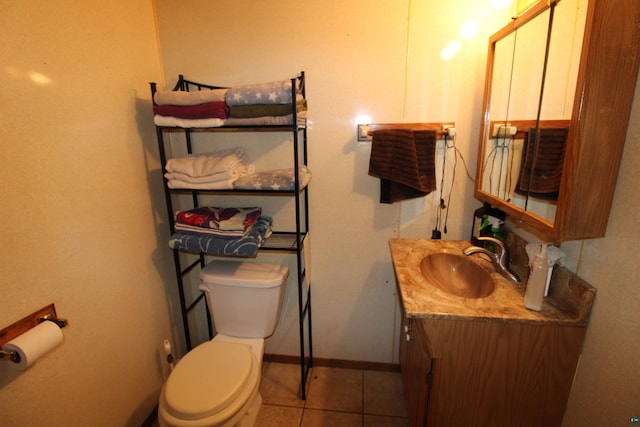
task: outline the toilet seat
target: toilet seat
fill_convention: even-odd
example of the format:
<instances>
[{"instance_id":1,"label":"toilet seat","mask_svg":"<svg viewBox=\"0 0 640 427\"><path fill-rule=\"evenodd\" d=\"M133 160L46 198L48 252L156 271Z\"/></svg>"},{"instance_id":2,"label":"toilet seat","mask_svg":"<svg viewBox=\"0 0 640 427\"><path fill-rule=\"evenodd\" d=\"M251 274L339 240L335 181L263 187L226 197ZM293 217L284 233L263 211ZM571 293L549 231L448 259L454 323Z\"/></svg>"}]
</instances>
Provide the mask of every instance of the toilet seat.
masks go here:
<instances>
[{"instance_id":1,"label":"toilet seat","mask_svg":"<svg viewBox=\"0 0 640 427\"><path fill-rule=\"evenodd\" d=\"M249 346L238 343L219 341L209 341L198 346L184 356L172 372L161 392L159 410L159 417L168 425L187 425L191 426L202 425L224 425L237 416L242 416L242 409L257 392L260 377L257 361Z\"/></svg>"}]
</instances>

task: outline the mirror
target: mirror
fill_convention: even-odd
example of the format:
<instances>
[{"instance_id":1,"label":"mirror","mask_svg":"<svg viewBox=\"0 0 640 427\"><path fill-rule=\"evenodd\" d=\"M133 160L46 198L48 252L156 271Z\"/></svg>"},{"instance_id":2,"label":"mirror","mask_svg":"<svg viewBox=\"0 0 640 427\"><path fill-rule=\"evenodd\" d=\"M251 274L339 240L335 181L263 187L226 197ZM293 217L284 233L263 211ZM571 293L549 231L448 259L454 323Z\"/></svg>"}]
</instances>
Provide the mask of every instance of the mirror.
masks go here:
<instances>
[{"instance_id":1,"label":"mirror","mask_svg":"<svg viewBox=\"0 0 640 427\"><path fill-rule=\"evenodd\" d=\"M559 193L575 91L586 16L586 0L564 0L555 2L539 1L490 38L484 101L485 108L480 139L476 192L476 198L501 209L517 219L525 217L534 218L549 227L553 227Z\"/></svg>"}]
</instances>

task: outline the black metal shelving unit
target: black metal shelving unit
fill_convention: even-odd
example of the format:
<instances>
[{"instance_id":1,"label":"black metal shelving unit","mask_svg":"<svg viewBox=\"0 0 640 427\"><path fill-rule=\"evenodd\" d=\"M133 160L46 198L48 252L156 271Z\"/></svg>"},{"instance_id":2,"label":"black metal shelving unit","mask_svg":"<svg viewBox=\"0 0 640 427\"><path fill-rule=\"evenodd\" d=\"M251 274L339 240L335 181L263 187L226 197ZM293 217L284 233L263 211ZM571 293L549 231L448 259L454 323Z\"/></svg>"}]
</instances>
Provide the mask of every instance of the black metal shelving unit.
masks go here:
<instances>
[{"instance_id":1,"label":"black metal shelving unit","mask_svg":"<svg viewBox=\"0 0 640 427\"><path fill-rule=\"evenodd\" d=\"M311 309L311 286L303 251L308 250L309 216L308 184L301 188L300 166L307 166L307 128L305 119L299 120L296 108L296 94L301 93L306 99L305 75L302 71L299 76L291 79L293 125L216 127L212 128L185 128L156 126L156 132L163 177L165 199L168 213L170 232L174 234L174 197L181 195L190 195L193 207L200 206L200 195L213 195L222 197L226 195L236 195L256 197L287 197L295 199L295 231L273 232L258 251L275 251L289 253L296 256L297 277L300 362L301 381L300 390L301 399L306 399L305 385L313 360ZM184 134L187 153L193 154L191 134L206 132L284 132L292 134L292 145L294 176L294 190L230 190L170 189L167 180L164 176L166 172L167 154L167 135L178 132ZM200 292L198 296L190 300L186 294L184 279L194 270L205 266L205 256L216 254L198 253L195 261L189 261L184 258L185 251L173 249L173 255L180 301L180 306L187 350L192 350L192 341L189 314L204 303L208 328L209 338L213 337L210 314L206 307L204 293ZM187 80L181 74L173 91L190 91L216 89L225 88ZM156 83L150 83L152 99L158 89Z\"/></svg>"}]
</instances>

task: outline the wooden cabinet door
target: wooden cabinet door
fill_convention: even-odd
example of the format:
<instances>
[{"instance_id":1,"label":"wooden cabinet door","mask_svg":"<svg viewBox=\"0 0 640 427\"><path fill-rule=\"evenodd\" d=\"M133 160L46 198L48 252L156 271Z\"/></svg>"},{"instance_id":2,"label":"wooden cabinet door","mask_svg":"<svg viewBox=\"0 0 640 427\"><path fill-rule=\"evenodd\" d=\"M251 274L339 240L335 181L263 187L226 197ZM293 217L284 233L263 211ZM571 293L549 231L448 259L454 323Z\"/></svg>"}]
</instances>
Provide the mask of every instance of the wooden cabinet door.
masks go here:
<instances>
[{"instance_id":1,"label":"wooden cabinet door","mask_svg":"<svg viewBox=\"0 0 640 427\"><path fill-rule=\"evenodd\" d=\"M431 362L433 375L428 412L428 427L477 427L498 426L521 427L561 426L586 328L539 323L486 322L448 319L422 319L420 326L428 331L429 348L436 357Z\"/></svg>"},{"instance_id":2,"label":"wooden cabinet door","mask_svg":"<svg viewBox=\"0 0 640 427\"><path fill-rule=\"evenodd\" d=\"M399 358L409 421L409 426L426 426L427 410L430 387L430 381L432 361L420 322L403 316L402 329L402 335L400 341L400 354Z\"/></svg>"}]
</instances>

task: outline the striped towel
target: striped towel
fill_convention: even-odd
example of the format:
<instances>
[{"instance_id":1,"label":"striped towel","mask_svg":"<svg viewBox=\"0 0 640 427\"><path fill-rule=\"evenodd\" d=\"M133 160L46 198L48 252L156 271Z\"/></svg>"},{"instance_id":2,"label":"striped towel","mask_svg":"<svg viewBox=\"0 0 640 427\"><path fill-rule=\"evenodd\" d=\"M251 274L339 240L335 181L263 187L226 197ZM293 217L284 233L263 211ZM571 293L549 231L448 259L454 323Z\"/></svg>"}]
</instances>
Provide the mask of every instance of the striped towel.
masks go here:
<instances>
[{"instance_id":1,"label":"striped towel","mask_svg":"<svg viewBox=\"0 0 640 427\"><path fill-rule=\"evenodd\" d=\"M430 130L390 129L383 129L373 132L369 171L370 175L381 179L380 203L389 203L424 196L436 189L435 166L435 153L437 137L436 131Z\"/></svg>"}]
</instances>

